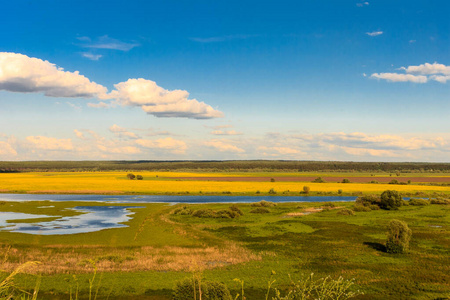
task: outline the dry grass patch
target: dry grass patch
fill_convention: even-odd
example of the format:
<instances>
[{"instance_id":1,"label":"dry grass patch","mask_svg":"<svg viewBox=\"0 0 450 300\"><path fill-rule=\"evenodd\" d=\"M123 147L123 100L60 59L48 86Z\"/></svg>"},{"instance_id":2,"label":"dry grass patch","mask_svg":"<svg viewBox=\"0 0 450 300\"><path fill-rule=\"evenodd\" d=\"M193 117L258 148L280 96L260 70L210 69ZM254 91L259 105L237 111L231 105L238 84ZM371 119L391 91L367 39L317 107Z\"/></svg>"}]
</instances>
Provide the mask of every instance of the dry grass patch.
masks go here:
<instances>
[{"instance_id":1,"label":"dry grass patch","mask_svg":"<svg viewBox=\"0 0 450 300\"><path fill-rule=\"evenodd\" d=\"M31 260L38 261L42 263L39 267L39 274L67 274L92 272L94 262L98 272L113 272L117 271L124 272L149 271L188 271L194 266L200 269L210 269L262 259L261 254L256 254L247 249L233 243L229 243L221 247L190 248L176 247L164 247L160 248L150 247L122 248L115 248L95 246L87 247L83 246L77 247L69 247L58 245L39 248L21 249L3 247L2 252L8 252L0 267L2 271L10 272L22 264Z\"/></svg>"}]
</instances>

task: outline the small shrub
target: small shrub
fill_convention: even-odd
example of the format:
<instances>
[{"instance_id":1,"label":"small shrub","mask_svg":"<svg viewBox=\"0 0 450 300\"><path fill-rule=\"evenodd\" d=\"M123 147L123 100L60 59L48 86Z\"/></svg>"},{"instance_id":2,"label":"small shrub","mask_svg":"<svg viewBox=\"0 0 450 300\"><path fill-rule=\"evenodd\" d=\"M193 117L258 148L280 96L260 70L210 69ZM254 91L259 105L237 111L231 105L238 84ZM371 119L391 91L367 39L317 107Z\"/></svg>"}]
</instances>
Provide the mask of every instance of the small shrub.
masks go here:
<instances>
[{"instance_id":1,"label":"small shrub","mask_svg":"<svg viewBox=\"0 0 450 300\"><path fill-rule=\"evenodd\" d=\"M276 194L277 192L272 188L271 188L268 193L271 194Z\"/></svg>"},{"instance_id":2,"label":"small shrub","mask_svg":"<svg viewBox=\"0 0 450 300\"><path fill-rule=\"evenodd\" d=\"M173 214L178 215L191 215L193 213L192 208L191 210L188 206L185 206L178 208L173 211Z\"/></svg>"},{"instance_id":3,"label":"small shrub","mask_svg":"<svg viewBox=\"0 0 450 300\"><path fill-rule=\"evenodd\" d=\"M324 181L321 177L317 177L317 178L312 181L312 182L317 183L325 183L325 179Z\"/></svg>"},{"instance_id":4,"label":"small shrub","mask_svg":"<svg viewBox=\"0 0 450 300\"><path fill-rule=\"evenodd\" d=\"M383 209L391 210L395 210L399 208L402 204L402 199L401 195L397 191L391 190L387 190L382 193L380 199L381 197L380 207Z\"/></svg>"},{"instance_id":5,"label":"small shrub","mask_svg":"<svg viewBox=\"0 0 450 300\"><path fill-rule=\"evenodd\" d=\"M128 173L127 176L127 178L131 180L135 179L136 176L134 174L130 173Z\"/></svg>"},{"instance_id":6,"label":"small shrub","mask_svg":"<svg viewBox=\"0 0 450 300\"><path fill-rule=\"evenodd\" d=\"M257 213L259 214L270 213L270 210L264 207L258 207L250 211L250 213Z\"/></svg>"},{"instance_id":7,"label":"small shrub","mask_svg":"<svg viewBox=\"0 0 450 300\"><path fill-rule=\"evenodd\" d=\"M361 196L356 199L355 203L358 205L368 206L373 205L377 205L379 206L381 202L381 200L378 196L374 195L368 195L366 196Z\"/></svg>"},{"instance_id":8,"label":"small shrub","mask_svg":"<svg viewBox=\"0 0 450 300\"><path fill-rule=\"evenodd\" d=\"M310 187L308 186L303 186L303 191L306 195L307 194L310 192Z\"/></svg>"},{"instance_id":9,"label":"small shrub","mask_svg":"<svg viewBox=\"0 0 450 300\"><path fill-rule=\"evenodd\" d=\"M258 190L257 189L256 194L260 194L260 191Z\"/></svg>"},{"instance_id":10,"label":"small shrub","mask_svg":"<svg viewBox=\"0 0 450 300\"><path fill-rule=\"evenodd\" d=\"M373 180L368 183L377 184L380 182Z\"/></svg>"},{"instance_id":11,"label":"small shrub","mask_svg":"<svg viewBox=\"0 0 450 300\"><path fill-rule=\"evenodd\" d=\"M368 207L372 210L380 210L380 207L377 205L369 205Z\"/></svg>"},{"instance_id":12,"label":"small shrub","mask_svg":"<svg viewBox=\"0 0 450 300\"><path fill-rule=\"evenodd\" d=\"M275 179L273 178L270 179L271 182L275 182Z\"/></svg>"},{"instance_id":13,"label":"small shrub","mask_svg":"<svg viewBox=\"0 0 450 300\"><path fill-rule=\"evenodd\" d=\"M216 214L213 210L209 209L201 209L194 211L192 214L192 216L196 217L205 218L215 218L216 216Z\"/></svg>"},{"instance_id":14,"label":"small shrub","mask_svg":"<svg viewBox=\"0 0 450 300\"><path fill-rule=\"evenodd\" d=\"M207 300L231 300L232 298L230 293L228 289L224 284L217 282L203 281L199 282L198 278L194 279L192 278L188 278L183 280L176 283L173 294L173 300L186 300L199 299L200 290L202 295L202 299Z\"/></svg>"},{"instance_id":15,"label":"small shrub","mask_svg":"<svg viewBox=\"0 0 450 300\"><path fill-rule=\"evenodd\" d=\"M410 202L406 200L402 200L402 206L409 206L410 204Z\"/></svg>"},{"instance_id":16,"label":"small shrub","mask_svg":"<svg viewBox=\"0 0 450 300\"><path fill-rule=\"evenodd\" d=\"M339 210L337 213L339 215L354 215L354 212L352 210L344 208L344 209Z\"/></svg>"},{"instance_id":17,"label":"small shrub","mask_svg":"<svg viewBox=\"0 0 450 300\"><path fill-rule=\"evenodd\" d=\"M343 178L342 183L350 183L350 180L348 179L344 179Z\"/></svg>"},{"instance_id":18,"label":"small shrub","mask_svg":"<svg viewBox=\"0 0 450 300\"><path fill-rule=\"evenodd\" d=\"M340 196L343 192L343 190L342 189L338 189L338 193Z\"/></svg>"},{"instance_id":19,"label":"small shrub","mask_svg":"<svg viewBox=\"0 0 450 300\"><path fill-rule=\"evenodd\" d=\"M386 249L388 253L403 253L407 251L409 247L409 243L412 233L408 226L405 222L398 220L390 220L389 227L389 231L387 234Z\"/></svg>"},{"instance_id":20,"label":"small shrub","mask_svg":"<svg viewBox=\"0 0 450 300\"><path fill-rule=\"evenodd\" d=\"M369 207L361 205L354 205L352 209L353 211L358 212L367 212L372 210Z\"/></svg>"},{"instance_id":21,"label":"small shrub","mask_svg":"<svg viewBox=\"0 0 450 300\"><path fill-rule=\"evenodd\" d=\"M330 202L326 202L322 204L323 207L327 207L332 208L336 207L336 205L334 203Z\"/></svg>"},{"instance_id":22,"label":"small shrub","mask_svg":"<svg viewBox=\"0 0 450 300\"><path fill-rule=\"evenodd\" d=\"M430 202L424 199L414 198L412 199L410 199L409 204L415 206L426 206L430 204Z\"/></svg>"},{"instance_id":23,"label":"small shrub","mask_svg":"<svg viewBox=\"0 0 450 300\"><path fill-rule=\"evenodd\" d=\"M399 181L395 179L391 180L388 184L399 184Z\"/></svg>"},{"instance_id":24,"label":"small shrub","mask_svg":"<svg viewBox=\"0 0 450 300\"><path fill-rule=\"evenodd\" d=\"M230 210L235 212L239 214L240 216L244 215L244 214L240 208L236 205L233 205L229 207Z\"/></svg>"},{"instance_id":25,"label":"small shrub","mask_svg":"<svg viewBox=\"0 0 450 300\"><path fill-rule=\"evenodd\" d=\"M435 204L446 205L450 204L450 200L448 199L438 198L436 199L432 199L430 200L430 204Z\"/></svg>"},{"instance_id":26,"label":"small shrub","mask_svg":"<svg viewBox=\"0 0 450 300\"><path fill-rule=\"evenodd\" d=\"M138 180L143 180L143 176L141 175L137 175L136 178Z\"/></svg>"}]
</instances>

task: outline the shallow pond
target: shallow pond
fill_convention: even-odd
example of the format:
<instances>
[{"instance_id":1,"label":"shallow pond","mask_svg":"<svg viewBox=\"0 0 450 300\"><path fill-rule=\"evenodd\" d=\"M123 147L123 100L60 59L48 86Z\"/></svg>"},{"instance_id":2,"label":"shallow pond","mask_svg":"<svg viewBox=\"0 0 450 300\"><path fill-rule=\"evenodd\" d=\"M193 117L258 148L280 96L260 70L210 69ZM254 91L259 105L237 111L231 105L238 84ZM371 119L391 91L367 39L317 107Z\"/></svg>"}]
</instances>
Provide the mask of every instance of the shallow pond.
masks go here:
<instances>
[{"instance_id":1,"label":"shallow pond","mask_svg":"<svg viewBox=\"0 0 450 300\"><path fill-rule=\"evenodd\" d=\"M127 227L123 223L128 221L134 213L128 208L139 208L128 206L79 206L71 209L81 213L80 215L66 217L35 214L29 214L13 212L0 212L0 231L4 231L44 235L62 235L82 233L93 232L105 229L114 228ZM41 221L33 222L33 219L44 219L47 218L54 218L50 221Z\"/></svg>"}]
</instances>

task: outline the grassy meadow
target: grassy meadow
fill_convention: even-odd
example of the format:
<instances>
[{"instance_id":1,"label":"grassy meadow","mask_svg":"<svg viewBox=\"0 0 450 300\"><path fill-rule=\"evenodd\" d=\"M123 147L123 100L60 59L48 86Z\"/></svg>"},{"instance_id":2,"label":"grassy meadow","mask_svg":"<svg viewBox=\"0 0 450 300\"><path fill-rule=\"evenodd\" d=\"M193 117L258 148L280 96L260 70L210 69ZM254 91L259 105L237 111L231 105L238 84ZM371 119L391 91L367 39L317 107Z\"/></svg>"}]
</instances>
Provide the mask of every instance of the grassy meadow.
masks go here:
<instances>
[{"instance_id":1,"label":"grassy meadow","mask_svg":"<svg viewBox=\"0 0 450 300\"><path fill-rule=\"evenodd\" d=\"M446 205L404 206L396 211L379 210L367 212L357 212L352 216L345 216L338 213L342 207L351 207L353 203L336 203L337 207L299 216L301 212L310 211L312 207L324 207L323 203L283 203L269 208L269 213L259 214L250 212L255 209L251 204L238 204L244 215L234 219L212 218L200 218L189 215L174 215L174 211L184 205L145 204L140 208L133 209L137 214L127 223L128 227L74 235L46 236L7 232L0 232L1 252L5 254L1 270L9 272L26 261L40 261L41 265L28 269L33 275L20 275L16 280L16 284L27 289L33 289L37 273L41 276L40 296L44 299L69 299L70 290L77 287L80 299L88 298L90 281L94 289L98 289L100 299L169 299L176 281L194 274L201 274L205 279L223 282L236 294L241 286L233 279L238 278L244 281L245 292L248 299L264 299L272 269L275 273L276 287L283 288L289 283L289 275L294 279L313 273L318 277L332 276L355 280L355 288L364 292L360 299L400 299L435 299L448 297L450 290L450 237L448 233L450 222L450 207ZM399 219L407 222L413 233L409 254L386 254L383 246L386 239L387 223L392 219ZM1 203L0 210L64 216L75 203L42 201L25 203ZM191 210L211 209L216 211L229 208L229 204L187 205ZM97 203L85 203L82 205L105 205Z\"/></svg>"},{"instance_id":2,"label":"grassy meadow","mask_svg":"<svg viewBox=\"0 0 450 300\"><path fill-rule=\"evenodd\" d=\"M32 290L40 279L39 299L76 299L112 299L170 299L176 282L186 277L199 276L206 279L225 283L234 295L241 292L241 284L236 278L244 282L245 297L249 300L266 299L268 283L275 280L272 287L287 289L291 280L298 280L313 273L316 278L324 277L354 279L352 289L364 292L356 299L447 299L450 295L450 205L401 206L399 210L355 211L353 216L339 213L345 208L353 208L354 203L338 202L333 205L322 203L283 203L268 208L266 213L256 213L253 204L237 204L243 215L236 218L220 218L196 217L194 211L220 212L229 209L230 204L209 204L177 205L140 203L135 205L133 218L125 223L126 227L69 235L37 235L0 231L0 281L17 268L30 261L38 261L38 264L27 267L26 272L16 275L13 283L22 289ZM271 188L277 195L294 196L304 195L303 186L310 187L309 195L343 195L380 194L387 189L400 191L404 196L439 197L449 198L450 188L447 183L416 182L408 184L360 183L351 182L357 177L391 177L401 182L413 175L421 178L448 177L448 172L433 173L403 174L359 172L195 172L133 171L143 176L144 180L129 180L126 171L84 172L48 172L0 173L0 191L4 193L43 193L196 195L253 195L269 201ZM89 203L36 201L32 202L0 202L0 212L17 212L33 214L45 214L46 218L21 220L28 223L51 220L63 216L74 216L82 213L69 209L78 206L108 206L112 204L95 202ZM391 219L399 219L407 223L413 232L409 252L405 254L389 254L385 248L387 225ZM299 179L295 181L209 181L201 177L262 177L266 179L289 177L347 177L350 184L329 180L323 184ZM192 212L188 214L176 214L179 210ZM129 203L113 205L133 206ZM275 296L272 288L269 297Z\"/></svg>"}]
</instances>

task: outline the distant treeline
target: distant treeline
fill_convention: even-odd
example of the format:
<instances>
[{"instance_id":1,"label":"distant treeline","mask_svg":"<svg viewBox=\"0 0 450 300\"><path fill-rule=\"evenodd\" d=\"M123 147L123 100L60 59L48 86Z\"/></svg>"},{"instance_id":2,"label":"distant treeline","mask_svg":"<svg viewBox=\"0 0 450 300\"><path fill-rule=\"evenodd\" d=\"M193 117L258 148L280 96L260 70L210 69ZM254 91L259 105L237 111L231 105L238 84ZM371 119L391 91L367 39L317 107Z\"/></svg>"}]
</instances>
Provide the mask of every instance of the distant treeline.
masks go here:
<instances>
[{"instance_id":1,"label":"distant treeline","mask_svg":"<svg viewBox=\"0 0 450 300\"><path fill-rule=\"evenodd\" d=\"M90 171L197 171L220 172L268 172L277 171L300 172L332 171L336 172L394 172L398 173L441 172L450 172L450 163L426 163L404 162L399 163L391 162L369 162L315 161L290 161L256 160L254 161L34 161L12 162L0 162L0 173L28 172L37 171L45 172L48 171L73 171L77 172Z\"/></svg>"}]
</instances>

